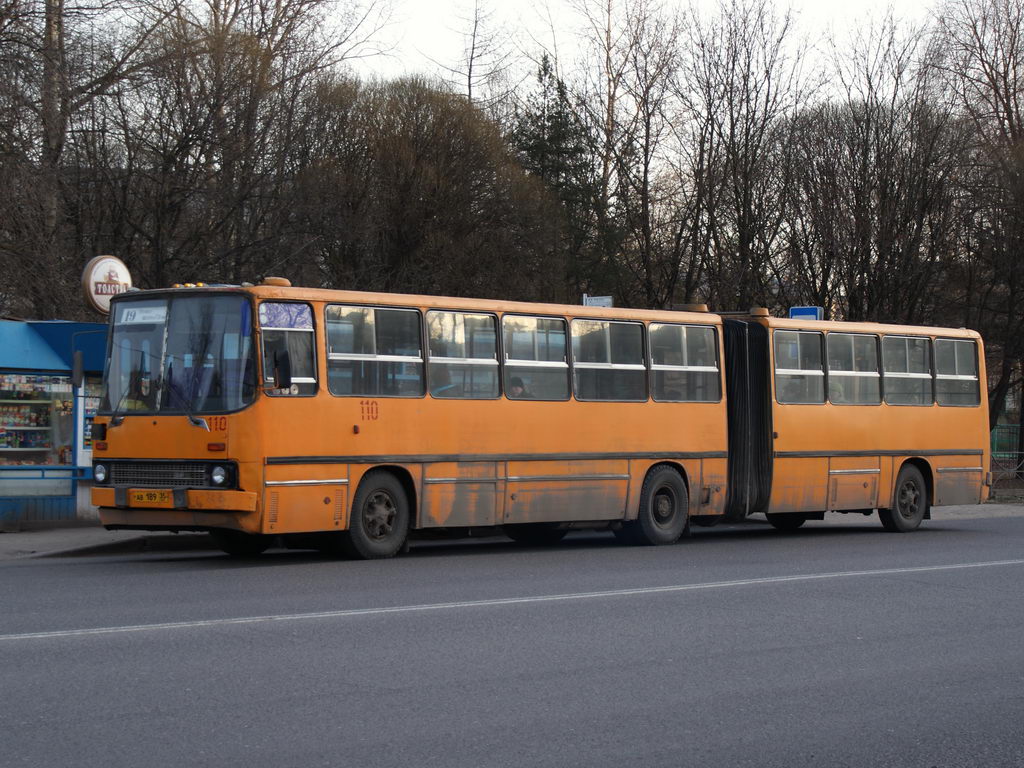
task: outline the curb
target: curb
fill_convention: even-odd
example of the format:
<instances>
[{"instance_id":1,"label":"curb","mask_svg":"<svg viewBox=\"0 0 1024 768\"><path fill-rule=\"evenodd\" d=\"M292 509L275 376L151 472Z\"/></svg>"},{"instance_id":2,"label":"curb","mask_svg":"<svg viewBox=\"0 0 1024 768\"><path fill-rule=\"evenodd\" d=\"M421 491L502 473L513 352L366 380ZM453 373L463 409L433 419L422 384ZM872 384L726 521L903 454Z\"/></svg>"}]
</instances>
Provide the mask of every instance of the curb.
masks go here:
<instances>
[{"instance_id":1,"label":"curb","mask_svg":"<svg viewBox=\"0 0 1024 768\"><path fill-rule=\"evenodd\" d=\"M33 558L79 557L118 554L131 554L165 552L198 551L210 551L219 549L206 534L145 534L138 536L109 542L72 547L35 553L27 556Z\"/></svg>"}]
</instances>

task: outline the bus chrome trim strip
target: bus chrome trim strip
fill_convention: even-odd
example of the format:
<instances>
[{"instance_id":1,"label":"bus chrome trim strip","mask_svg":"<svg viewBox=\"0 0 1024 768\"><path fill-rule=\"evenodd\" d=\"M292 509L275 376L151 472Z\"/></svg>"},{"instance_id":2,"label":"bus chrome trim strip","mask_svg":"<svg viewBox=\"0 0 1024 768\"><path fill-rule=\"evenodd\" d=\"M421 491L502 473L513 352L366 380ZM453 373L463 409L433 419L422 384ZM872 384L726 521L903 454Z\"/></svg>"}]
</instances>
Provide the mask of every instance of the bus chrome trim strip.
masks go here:
<instances>
[{"instance_id":1,"label":"bus chrome trim strip","mask_svg":"<svg viewBox=\"0 0 1024 768\"><path fill-rule=\"evenodd\" d=\"M413 454L322 456L284 456L266 457L265 461L267 465L323 464L369 464L392 463L398 464L487 462L504 461L565 461L655 459L669 460L706 459L727 459L727 451L693 452L668 452L606 453L561 453L541 454L535 453L513 454Z\"/></svg>"},{"instance_id":2,"label":"bus chrome trim strip","mask_svg":"<svg viewBox=\"0 0 1024 768\"><path fill-rule=\"evenodd\" d=\"M702 372L718 373L719 369L714 366L691 366L679 365L653 364L650 367L651 370L662 371L679 371ZM575 367L581 367L577 363Z\"/></svg>"},{"instance_id":3,"label":"bus chrome trim strip","mask_svg":"<svg viewBox=\"0 0 1024 768\"><path fill-rule=\"evenodd\" d=\"M495 358L466 358L446 357L438 355L432 355L428 358L428 362L434 364L461 365L491 365L496 366L500 363Z\"/></svg>"},{"instance_id":4,"label":"bus chrome trim strip","mask_svg":"<svg viewBox=\"0 0 1024 768\"><path fill-rule=\"evenodd\" d=\"M379 361L388 362L399 362L408 363L412 362L421 363L424 361L422 357L409 355L383 355L330 352L327 357L331 361L346 361L369 362Z\"/></svg>"},{"instance_id":5,"label":"bus chrome trim strip","mask_svg":"<svg viewBox=\"0 0 1024 768\"><path fill-rule=\"evenodd\" d=\"M490 483L492 484L504 479L499 477L482 477L478 478L468 477L447 477L443 478L426 478L423 480L424 484L473 484Z\"/></svg>"},{"instance_id":6,"label":"bus chrome trim strip","mask_svg":"<svg viewBox=\"0 0 1024 768\"><path fill-rule=\"evenodd\" d=\"M568 363L564 361L543 361L539 360L535 361L509 358L506 358L506 367L520 367L543 368L564 369L568 369Z\"/></svg>"},{"instance_id":7,"label":"bus chrome trim strip","mask_svg":"<svg viewBox=\"0 0 1024 768\"><path fill-rule=\"evenodd\" d=\"M793 369L775 368L775 374L798 376L824 376L824 371L821 369Z\"/></svg>"},{"instance_id":8,"label":"bus chrome trim strip","mask_svg":"<svg viewBox=\"0 0 1024 768\"><path fill-rule=\"evenodd\" d=\"M926 456L983 456L983 449L952 449L918 450L907 449L909 450L878 450L848 451L775 451L774 458L812 458L875 457Z\"/></svg>"},{"instance_id":9,"label":"bus chrome trim strip","mask_svg":"<svg viewBox=\"0 0 1024 768\"><path fill-rule=\"evenodd\" d=\"M878 468L864 468L862 469L843 469L829 470L829 475L845 475L868 474L880 474L881 470Z\"/></svg>"},{"instance_id":10,"label":"bus chrome trim strip","mask_svg":"<svg viewBox=\"0 0 1024 768\"><path fill-rule=\"evenodd\" d=\"M642 364L627 364L605 363L574 362L574 369L597 370L646 370L646 366Z\"/></svg>"},{"instance_id":11,"label":"bus chrome trim strip","mask_svg":"<svg viewBox=\"0 0 1024 768\"><path fill-rule=\"evenodd\" d=\"M513 482L544 481L567 481L590 480L629 480L631 475L625 474L581 474L579 475L547 475L525 476L508 476L506 481Z\"/></svg>"},{"instance_id":12,"label":"bus chrome trim strip","mask_svg":"<svg viewBox=\"0 0 1024 768\"><path fill-rule=\"evenodd\" d=\"M271 481L266 481L264 485L271 486L304 486L327 485L345 485L349 483L348 479L342 478L337 479L315 480L293 480Z\"/></svg>"},{"instance_id":13,"label":"bus chrome trim strip","mask_svg":"<svg viewBox=\"0 0 1024 768\"><path fill-rule=\"evenodd\" d=\"M980 473L984 471L981 466L974 466L972 467L941 467L936 470L939 473L972 472L976 472Z\"/></svg>"}]
</instances>

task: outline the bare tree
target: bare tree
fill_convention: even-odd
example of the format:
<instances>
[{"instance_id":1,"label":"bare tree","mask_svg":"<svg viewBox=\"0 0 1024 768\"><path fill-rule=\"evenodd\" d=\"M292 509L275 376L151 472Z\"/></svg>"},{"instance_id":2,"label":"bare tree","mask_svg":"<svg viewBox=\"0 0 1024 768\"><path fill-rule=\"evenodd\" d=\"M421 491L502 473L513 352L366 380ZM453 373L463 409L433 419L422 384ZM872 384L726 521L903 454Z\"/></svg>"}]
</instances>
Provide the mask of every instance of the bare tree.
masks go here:
<instances>
[{"instance_id":1,"label":"bare tree","mask_svg":"<svg viewBox=\"0 0 1024 768\"><path fill-rule=\"evenodd\" d=\"M341 82L325 88L306 104L305 130L299 136L303 157L296 187L304 230L310 233L323 284L375 290L565 300L561 279L564 268L551 246L556 217L552 211L554 203L537 180L527 175L508 150L499 129L463 98L435 84L416 78L354 89Z\"/></svg>"},{"instance_id":2,"label":"bare tree","mask_svg":"<svg viewBox=\"0 0 1024 768\"><path fill-rule=\"evenodd\" d=\"M790 245L787 284L795 288L796 297L821 303L836 318L916 323L934 320L943 273L956 257L956 181L964 147L964 132L943 103L925 56L926 40L921 29L904 27L890 14L874 25L855 29L848 45L833 44L833 82L838 92L829 100L808 108L796 119L790 148L793 155L793 183L789 186L787 223Z\"/></svg>"},{"instance_id":3,"label":"bare tree","mask_svg":"<svg viewBox=\"0 0 1024 768\"><path fill-rule=\"evenodd\" d=\"M446 74L446 78L458 89L464 92L469 102L488 107L504 100L509 96L506 77L513 60L513 52L509 37L499 26L494 9L484 0L469 0L469 7L456 18L460 25L457 31L462 35L463 49L459 62L449 65L434 61Z\"/></svg>"},{"instance_id":4,"label":"bare tree","mask_svg":"<svg viewBox=\"0 0 1024 768\"><path fill-rule=\"evenodd\" d=\"M1020 0L951 0L940 9L932 59L973 130L972 156L965 175L967 198L965 209L964 250L971 263L964 266L964 275L974 278L960 301L970 322L983 330L998 378L990 394L990 416L994 424L1000 414L1015 371L1024 357L1024 267L1019 256L1024 248L1024 2Z\"/></svg>"},{"instance_id":5,"label":"bare tree","mask_svg":"<svg viewBox=\"0 0 1024 768\"><path fill-rule=\"evenodd\" d=\"M620 139L620 104L631 47L638 38L630 36L630 11L636 4L635 0L572 0L571 5L585 22L582 36L587 58L579 91L579 104L594 127L598 142L595 152L600 166L600 185L595 207L600 267L613 261L620 248L621 236L617 210L618 180L616 171L620 164L617 159Z\"/></svg>"},{"instance_id":6,"label":"bare tree","mask_svg":"<svg viewBox=\"0 0 1024 768\"><path fill-rule=\"evenodd\" d=\"M679 273L679 247L673 227L678 220L676 185L667 144L675 95L671 87L678 64L678 18L657 0L574 0L572 5L584 24L582 35L586 59L576 89L577 101L595 142L593 152L598 173L598 187L594 202L595 233L591 271L604 282L597 290L612 290L623 304L643 306L665 306L674 299Z\"/></svg>"},{"instance_id":7,"label":"bare tree","mask_svg":"<svg viewBox=\"0 0 1024 768\"><path fill-rule=\"evenodd\" d=\"M786 140L782 133L804 96L800 50L794 35L792 17L787 13L777 14L767 0L725 0L710 21L694 10L690 15L689 38L683 42L687 56L678 84L682 104L681 131L692 143L695 153L690 188L700 205L690 207L690 218L704 230L684 233L697 246L705 246L706 262L703 268L704 294L711 303L723 308L776 304L779 288L772 267L781 254L782 200L789 170L777 150Z\"/></svg>"},{"instance_id":8,"label":"bare tree","mask_svg":"<svg viewBox=\"0 0 1024 768\"><path fill-rule=\"evenodd\" d=\"M5 5L0 25L5 41L3 61L17 60L19 75L0 97L31 110L28 117L12 108L20 124L9 135L22 137L23 154L15 164L36 181L10 204L21 213L0 238L8 262L26 285L22 313L54 316L78 305L77 272L87 256L123 244L112 234L128 232L122 225L102 234L90 230L89 221L109 221L110 203L92 194L102 179L125 179L117 164L131 161L148 170L146 154L126 154L145 146L128 136L157 127L146 123L147 112L161 111L168 122L194 119L184 102L204 102L209 131L218 132L205 149L192 151L188 161L207 168L207 210L224 212L216 226L221 242L203 238L219 263L228 259L227 274L240 274L239 251L261 226L257 216L240 216L241 200L252 196L254 174L266 179L265 139L281 128L270 116L292 97L311 56L318 56L315 70L373 51L371 38L386 18L387 0L343 3L315 0L190 3L185 0L135 0L129 3L84 4L76 0L29 0L29 9L9 25ZM114 126L124 130L124 148L118 151L105 135ZM163 277L159 267L142 271L143 280ZM91 170L85 165L103 158L114 165ZM177 90L177 104L164 98ZM159 265L161 256L154 256L147 264ZM173 110L185 106L185 114L172 115ZM257 171L251 157L261 157Z\"/></svg>"},{"instance_id":9,"label":"bare tree","mask_svg":"<svg viewBox=\"0 0 1024 768\"><path fill-rule=\"evenodd\" d=\"M22 312L50 317L77 305L77 275L83 254L74 241L74 222L68 219L69 205L73 205L74 189L66 184L64 154L72 135L84 129L90 109L119 83L140 76L150 61L142 50L173 8L174 0L146 0L113 6L62 0L31 0L23 4L12 4L0 12L0 33L4 41L1 68L9 64L18 72L12 80L5 78L14 129L23 152L15 162L33 179L32 190L21 190L15 206L22 212L6 239L7 257L24 283Z\"/></svg>"},{"instance_id":10,"label":"bare tree","mask_svg":"<svg viewBox=\"0 0 1024 768\"><path fill-rule=\"evenodd\" d=\"M651 307L667 307L675 297L683 258L678 230L683 221L679 214L677 177L671 172L669 141L671 120L676 108L672 85L678 66L679 22L655 2L637 2L628 9L626 59L623 70L618 135L615 148L620 207L625 235L619 257L632 288L620 287L619 292L630 304Z\"/></svg>"}]
</instances>

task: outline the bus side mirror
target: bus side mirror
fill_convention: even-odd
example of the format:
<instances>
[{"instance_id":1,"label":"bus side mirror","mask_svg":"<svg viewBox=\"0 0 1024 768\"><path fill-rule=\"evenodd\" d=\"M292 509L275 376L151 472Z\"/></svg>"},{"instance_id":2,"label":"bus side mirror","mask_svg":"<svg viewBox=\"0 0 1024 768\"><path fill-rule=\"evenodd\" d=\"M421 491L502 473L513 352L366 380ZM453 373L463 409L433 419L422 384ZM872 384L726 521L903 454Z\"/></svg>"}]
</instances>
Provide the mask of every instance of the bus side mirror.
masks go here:
<instances>
[{"instance_id":1,"label":"bus side mirror","mask_svg":"<svg viewBox=\"0 0 1024 768\"><path fill-rule=\"evenodd\" d=\"M73 352L72 381L73 387L76 389L80 388L84 379L84 367L83 354L81 350L77 350Z\"/></svg>"},{"instance_id":2,"label":"bus side mirror","mask_svg":"<svg viewBox=\"0 0 1024 768\"><path fill-rule=\"evenodd\" d=\"M286 349L275 352L274 359L274 389L290 389L292 381L291 365L289 352Z\"/></svg>"}]
</instances>

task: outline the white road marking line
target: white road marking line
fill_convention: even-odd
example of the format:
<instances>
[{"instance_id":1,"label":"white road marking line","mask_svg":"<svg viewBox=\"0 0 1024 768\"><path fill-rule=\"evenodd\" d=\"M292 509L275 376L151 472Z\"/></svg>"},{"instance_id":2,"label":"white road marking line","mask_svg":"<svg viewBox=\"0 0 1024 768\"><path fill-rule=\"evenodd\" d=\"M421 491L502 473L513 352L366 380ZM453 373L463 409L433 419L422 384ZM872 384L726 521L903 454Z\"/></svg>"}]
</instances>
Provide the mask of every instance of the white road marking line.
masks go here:
<instances>
[{"instance_id":1,"label":"white road marking line","mask_svg":"<svg viewBox=\"0 0 1024 768\"><path fill-rule=\"evenodd\" d=\"M0 641L34 640L153 631L340 618L489 607L672 593L701 590L845 578L923 573L931 572L1024 565L1024 559L912 567L781 576L653 587L644 587L549 595L543 595L399 606L200 620L8 634L0 635Z\"/></svg>"}]
</instances>

